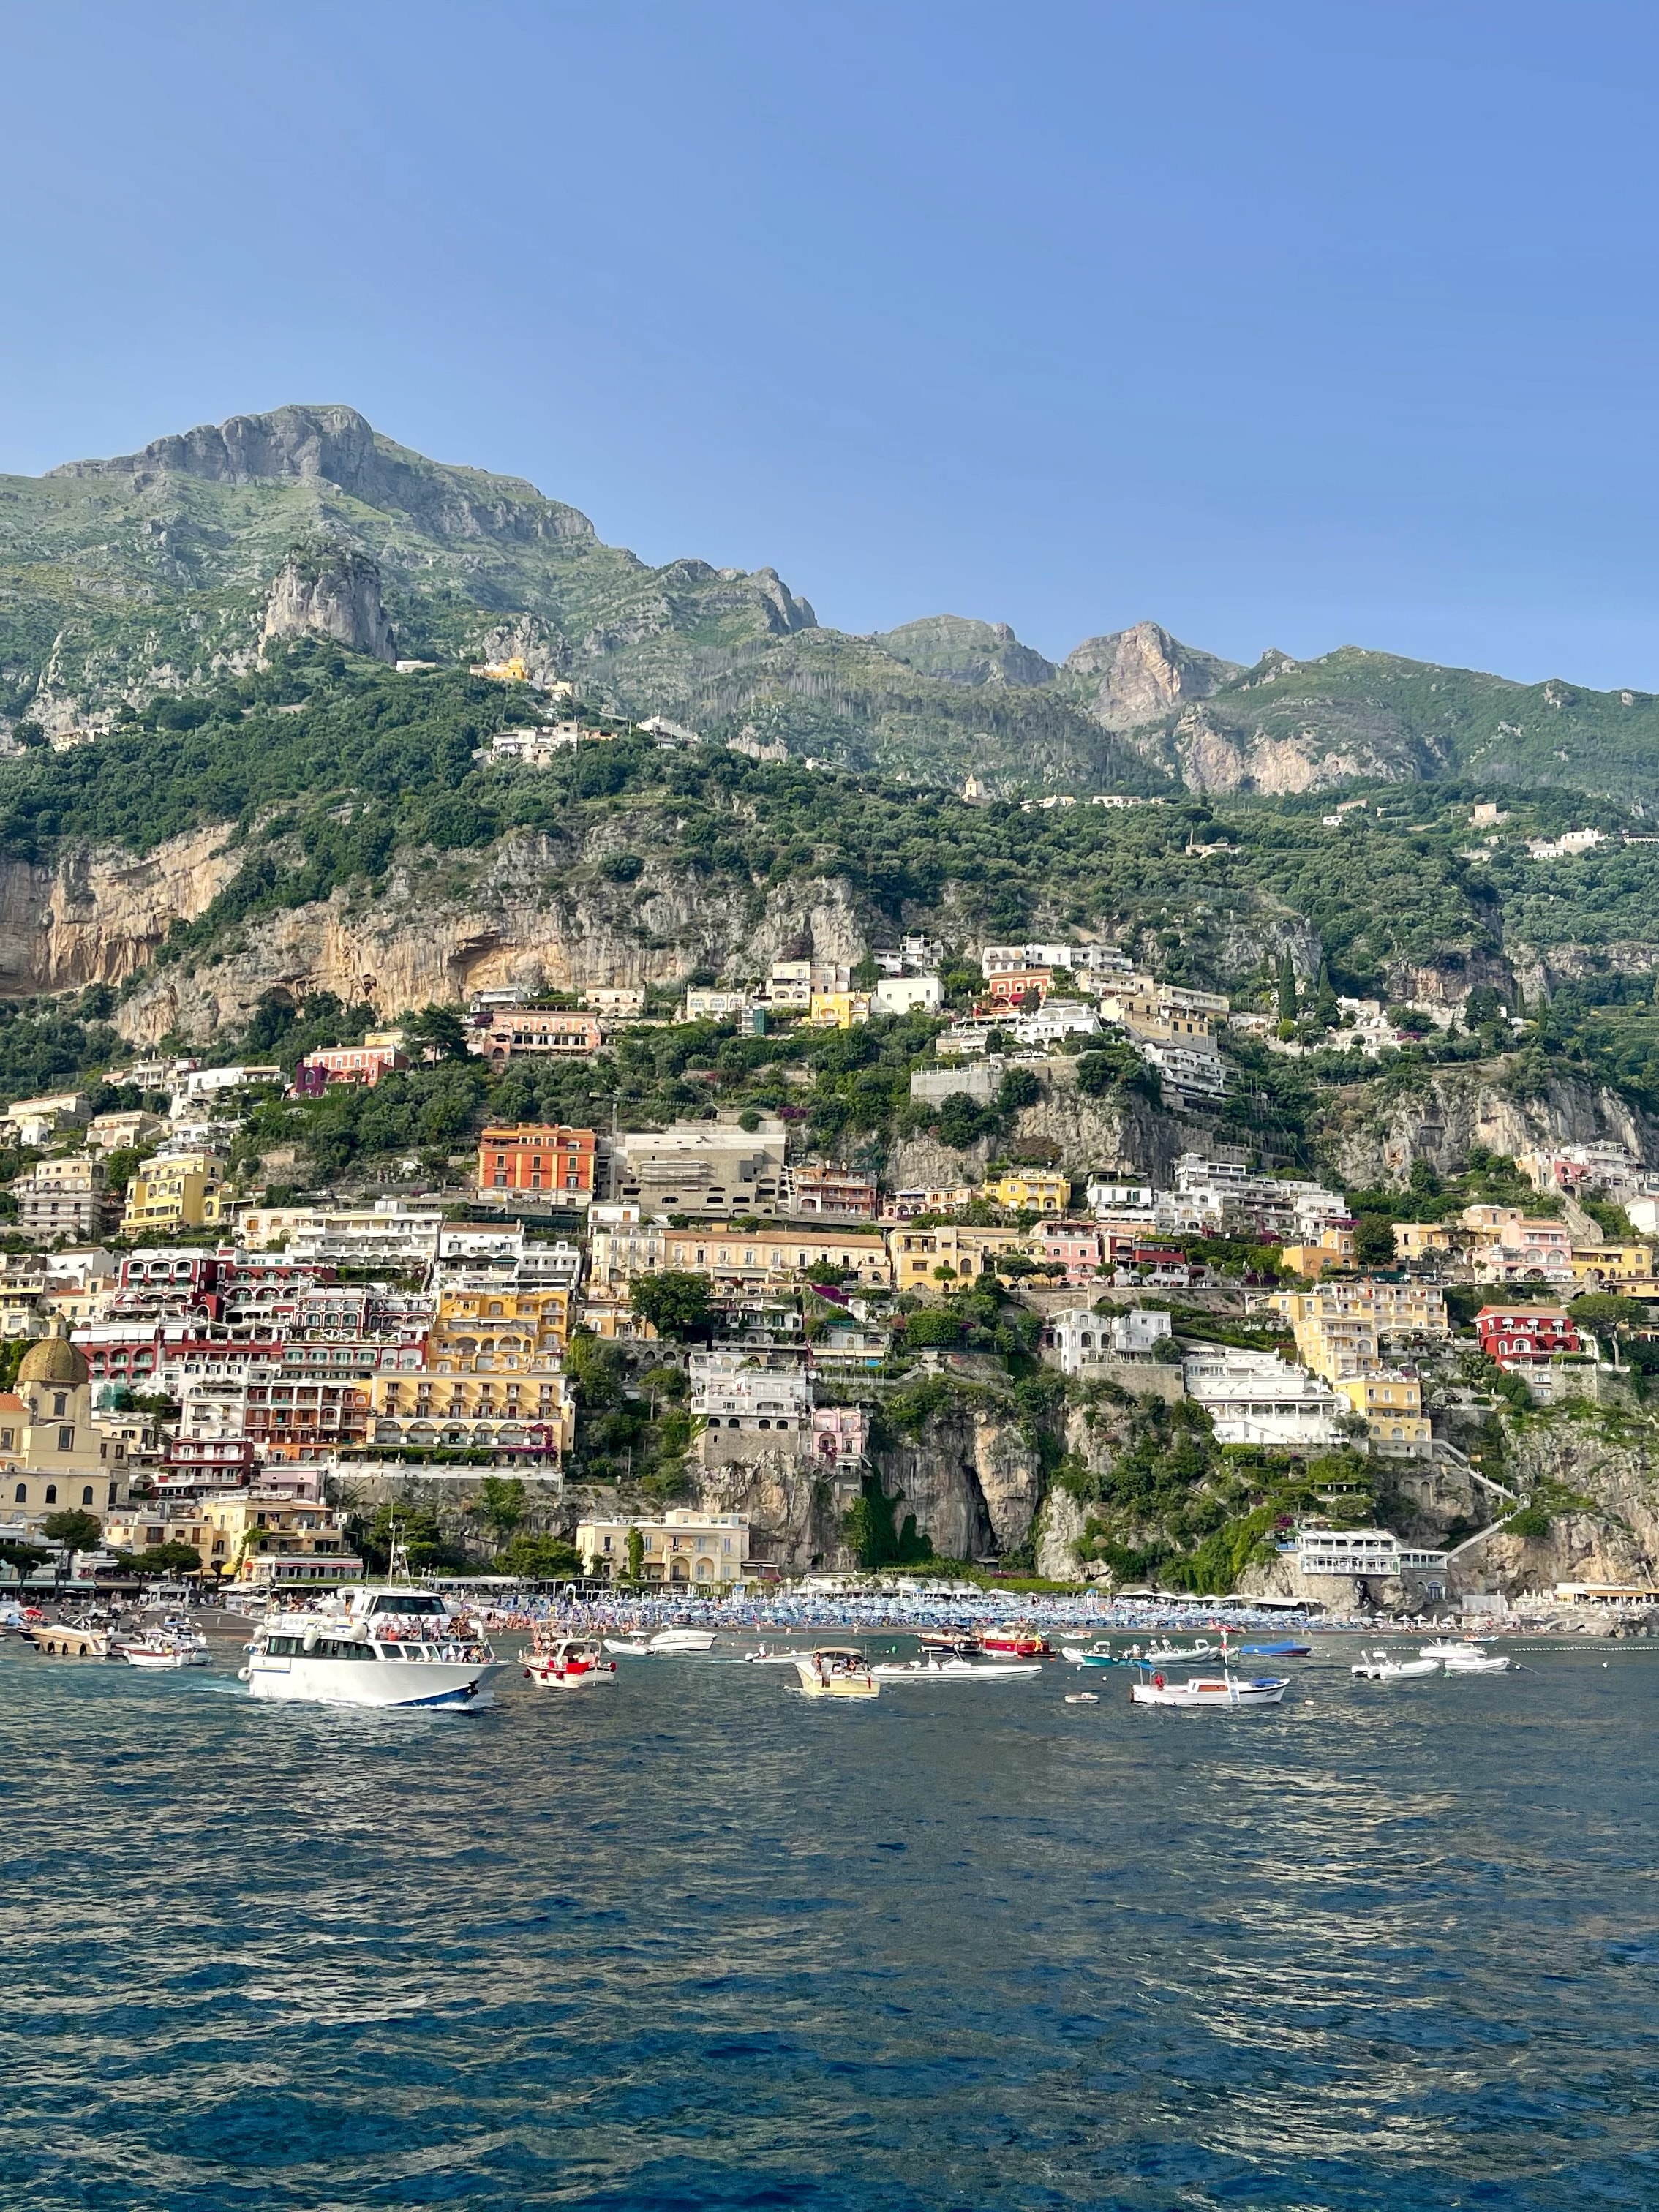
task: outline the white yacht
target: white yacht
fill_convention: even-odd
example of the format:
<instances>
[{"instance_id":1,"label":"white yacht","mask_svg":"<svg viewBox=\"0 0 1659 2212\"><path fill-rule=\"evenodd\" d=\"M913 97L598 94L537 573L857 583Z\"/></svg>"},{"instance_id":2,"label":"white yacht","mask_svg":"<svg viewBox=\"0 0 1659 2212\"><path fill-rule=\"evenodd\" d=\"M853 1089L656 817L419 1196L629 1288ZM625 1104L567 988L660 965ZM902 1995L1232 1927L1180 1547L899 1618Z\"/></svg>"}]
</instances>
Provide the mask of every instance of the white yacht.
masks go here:
<instances>
[{"instance_id":1,"label":"white yacht","mask_svg":"<svg viewBox=\"0 0 1659 2212\"><path fill-rule=\"evenodd\" d=\"M466 1619L452 1614L443 1598L433 1592L394 1585L386 1587L349 1586L333 1595L326 1610L277 1612L268 1615L249 1647L249 1663L240 1673L255 1698L307 1701L378 1707L464 1707L489 1703L489 1683L501 1665L481 1632Z\"/></svg>"}]
</instances>

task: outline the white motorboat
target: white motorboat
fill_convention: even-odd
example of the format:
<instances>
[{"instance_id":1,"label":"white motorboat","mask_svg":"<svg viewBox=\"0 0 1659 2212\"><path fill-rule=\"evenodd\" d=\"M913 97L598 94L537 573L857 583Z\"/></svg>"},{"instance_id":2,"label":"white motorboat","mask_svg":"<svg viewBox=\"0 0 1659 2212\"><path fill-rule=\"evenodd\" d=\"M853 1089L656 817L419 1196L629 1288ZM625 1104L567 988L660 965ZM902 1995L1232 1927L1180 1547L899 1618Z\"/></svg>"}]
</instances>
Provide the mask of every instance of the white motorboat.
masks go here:
<instances>
[{"instance_id":1,"label":"white motorboat","mask_svg":"<svg viewBox=\"0 0 1659 2212\"><path fill-rule=\"evenodd\" d=\"M1447 1656L1443 1661L1444 1671L1448 1676L1501 1672L1507 1670L1510 1662L1508 1655L1480 1650L1478 1647L1471 1647L1466 1650Z\"/></svg>"},{"instance_id":2,"label":"white motorboat","mask_svg":"<svg viewBox=\"0 0 1659 2212\"><path fill-rule=\"evenodd\" d=\"M870 1671L877 1681L998 1681L1018 1680L1037 1675L1042 1671L1041 1662L1001 1661L976 1665L961 1658L944 1659L933 1655L908 1662L890 1662L872 1666Z\"/></svg>"},{"instance_id":3,"label":"white motorboat","mask_svg":"<svg viewBox=\"0 0 1659 2212\"><path fill-rule=\"evenodd\" d=\"M648 1657L659 1655L654 1651L648 1632L641 1630L629 1632L625 1637L604 1638L604 1647L606 1651L620 1657Z\"/></svg>"},{"instance_id":4,"label":"white motorboat","mask_svg":"<svg viewBox=\"0 0 1659 2212\"><path fill-rule=\"evenodd\" d=\"M615 1678L617 1661L603 1657L598 1639L578 1636L560 1636L544 1640L538 1638L523 1655L525 1677L542 1688L573 1689L589 1686L594 1681Z\"/></svg>"},{"instance_id":5,"label":"white motorboat","mask_svg":"<svg viewBox=\"0 0 1659 2212\"><path fill-rule=\"evenodd\" d=\"M442 1597L434 1593L404 1586L343 1588L321 1612L289 1611L269 1614L249 1647L249 1661L241 1675L254 1698L383 1707L465 1708L489 1702L489 1683L501 1665L482 1632L463 1616L453 1615Z\"/></svg>"},{"instance_id":6,"label":"white motorboat","mask_svg":"<svg viewBox=\"0 0 1659 2212\"><path fill-rule=\"evenodd\" d=\"M1097 1644L1090 1647L1061 1644L1060 1649L1061 1656L1071 1663L1080 1665L1091 1663L1098 1664L1114 1663L1115 1656L1108 1644Z\"/></svg>"},{"instance_id":7,"label":"white motorboat","mask_svg":"<svg viewBox=\"0 0 1659 2212\"><path fill-rule=\"evenodd\" d=\"M1220 1676L1193 1678L1176 1683L1169 1682L1159 1671L1131 1685L1131 1703L1187 1709L1238 1709L1277 1705L1283 1698L1287 1684L1285 1678L1237 1679L1228 1670Z\"/></svg>"},{"instance_id":8,"label":"white motorboat","mask_svg":"<svg viewBox=\"0 0 1659 2212\"><path fill-rule=\"evenodd\" d=\"M716 1639L713 1632L691 1628L669 1628L659 1632L650 1638L649 1649L654 1653L671 1655L707 1651L713 1648Z\"/></svg>"},{"instance_id":9,"label":"white motorboat","mask_svg":"<svg viewBox=\"0 0 1659 2212\"><path fill-rule=\"evenodd\" d=\"M741 1655L744 1663L760 1666L792 1666L795 1664L798 1654L790 1650L769 1650L763 1644L757 1649Z\"/></svg>"},{"instance_id":10,"label":"white motorboat","mask_svg":"<svg viewBox=\"0 0 1659 2212\"><path fill-rule=\"evenodd\" d=\"M1362 1655L1359 1662L1352 1666L1351 1674L1369 1680L1384 1680L1433 1674L1438 1671L1439 1662L1437 1659L1423 1656L1412 1660L1394 1659L1385 1650L1379 1649Z\"/></svg>"},{"instance_id":11,"label":"white motorboat","mask_svg":"<svg viewBox=\"0 0 1659 2212\"><path fill-rule=\"evenodd\" d=\"M1480 1642L1468 1638L1460 1640L1441 1640L1430 1643L1419 1647L1419 1656L1437 1661L1443 1661L1465 1658L1469 1655L1480 1656L1483 1648Z\"/></svg>"},{"instance_id":12,"label":"white motorboat","mask_svg":"<svg viewBox=\"0 0 1659 2212\"><path fill-rule=\"evenodd\" d=\"M143 1669L156 1671L173 1670L210 1664L210 1656L205 1638L194 1630L165 1627L150 1630L122 1648L122 1656L129 1665Z\"/></svg>"},{"instance_id":13,"label":"white motorboat","mask_svg":"<svg viewBox=\"0 0 1659 2212\"><path fill-rule=\"evenodd\" d=\"M799 1655L795 1660L801 1694L810 1698L865 1699L877 1698L881 1687L862 1651L852 1647L821 1647L808 1654Z\"/></svg>"}]
</instances>

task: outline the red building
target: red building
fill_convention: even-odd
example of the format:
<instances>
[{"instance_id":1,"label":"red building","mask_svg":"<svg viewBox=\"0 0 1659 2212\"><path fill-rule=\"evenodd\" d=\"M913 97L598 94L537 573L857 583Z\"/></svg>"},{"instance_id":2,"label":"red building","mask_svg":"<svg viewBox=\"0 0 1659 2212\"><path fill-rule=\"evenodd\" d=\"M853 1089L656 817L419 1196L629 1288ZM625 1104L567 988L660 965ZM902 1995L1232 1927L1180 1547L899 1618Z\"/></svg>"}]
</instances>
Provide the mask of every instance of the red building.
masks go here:
<instances>
[{"instance_id":1,"label":"red building","mask_svg":"<svg viewBox=\"0 0 1659 2212\"><path fill-rule=\"evenodd\" d=\"M556 1125L516 1125L486 1128L480 1136L477 1183L481 1193L507 1192L558 1194L568 1200L593 1195L598 1138L592 1130Z\"/></svg>"},{"instance_id":2,"label":"red building","mask_svg":"<svg viewBox=\"0 0 1659 2212\"><path fill-rule=\"evenodd\" d=\"M987 979L990 999L1002 1005L1021 1006L1027 993L1034 994L1035 1003L1041 1005L1053 988L1054 971L1046 968L1031 968L1016 970L994 972Z\"/></svg>"},{"instance_id":3,"label":"red building","mask_svg":"<svg viewBox=\"0 0 1659 2212\"><path fill-rule=\"evenodd\" d=\"M597 1051L604 1040L601 1025L587 1014L537 1009L519 1009L493 1018L489 1027L469 1040L469 1048L497 1063L518 1054L588 1055Z\"/></svg>"},{"instance_id":4,"label":"red building","mask_svg":"<svg viewBox=\"0 0 1659 2212\"><path fill-rule=\"evenodd\" d=\"M1580 1339L1568 1316L1560 1306L1516 1304L1483 1307L1475 1317L1475 1326L1482 1351L1501 1366L1510 1367L1545 1361L1556 1353L1577 1353L1580 1349Z\"/></svg>"}]
</instances>

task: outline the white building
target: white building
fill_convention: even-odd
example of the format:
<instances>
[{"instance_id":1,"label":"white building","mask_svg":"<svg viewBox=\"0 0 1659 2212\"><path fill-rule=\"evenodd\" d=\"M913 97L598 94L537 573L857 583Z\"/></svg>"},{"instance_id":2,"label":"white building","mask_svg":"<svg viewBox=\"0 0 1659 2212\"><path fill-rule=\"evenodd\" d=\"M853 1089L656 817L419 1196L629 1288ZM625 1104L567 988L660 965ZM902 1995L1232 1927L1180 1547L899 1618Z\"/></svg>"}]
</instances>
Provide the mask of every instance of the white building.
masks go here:
<instances>
[{"instance_id":1,"label":"white building","mask_svg":"<svg viewBox=\"0 0 1659 2212\"><path fill-rule=\"evenodd\" d=\"M1397 1579L1405 1574L1443 1576L1448 1558L1445 1553L1411 1547L1389 1531L1376 1529L1341 1530L1298 1529L1293 1545L1283 1547L1303 1575L1388 1579Z\"/></svg>"},{"instance_id":2,"label":"white building","mask_svg":"<svg viewBox=\"0 0 1659 2212\"><path fill-rule=\"evenodd\" d=\"M1137 1047L1145 1060L1158 1070L1164 1086L1189 1097L1220 1099L1225 1093L1225 1069L1220 1056L1213 1051L1200 1051L1191 1046L1137 1040Z\"/></svg>"},{"instance_id":3,"label":"white building","mask_svg":"<svg viewBox=\"0 0 1659 2212\"><path fill-rule=\"evenodd\" d=\"M884 976L878 981L871 993L871 1012L878 1015L903 1015L913 1012L936 1012L943 1004L942 982L938 974L908 976Z\"/></svg>"},{"instance_id":4,"label":"white building","mask_svg":"<svg viewBox=\"0 0 1659 2212\"><path fill-rule=\"evenodd\" d=\"M1060 1370L1067 1376L1082 1376L1091 1364L1101 1360L1147 1356L1173 1333L1170 1314L1153 1309L1133 1309L1121 1315L1098 1315L1085 1306L1055 1311L1046 1318L1043 1334L1044 1345L1059 1352Z\"/></svg>"},{"instance_id":5,"label":"white building","mask_svg":"<svg viewBox=\"0 0 1659 2212\"><path fill-rule=\"evenodd\" d=\"M690 1354L688 1410L714 1428L746 1431L781 1431L802 1438L810 1423L810 1385L805 1364L798 1359L770 1364L766 1355L718 1349Z\"/></svg>"},{"instance_id":6,"label":"white building","mask_svg":"<svg viewBox=\"0 0 1659 2212\"><path fill-rule=\"evenodd\" d=\"M1085 1194L1089 1208L1097 1216L1115 1215L1127 1212L1151 1213L1157 1194L1153 1186L1110 1181L1102 1177L1090 1179Z\"/></svg>"},{"instance_id":7,"label":"white building","mask_svg":"<svg viewBox=\"0 0 1659 2212\"><path fill-rule=\"evenodd\" d=\"M1218 1442L1278 1448L1334 1445L1341 1440L1340 1419L1351 1411L1346 1402L1310 1371L1283 1361L1273 1353L1228 1346L1188 1356L1182 1364L1187 1395L1210 1413Z\"/></svg>"},{"instance_id":8,"label":"white building","mask_svg":"<svg viewBox=\"0 0 1659 2212\"><path fill-rule=\"evenodd\" d=\"M678 1122L661 1132L629 1132L615 1139L612 1160L613 1198L652 1211L724 1218L726 1215L768 1215L776 1212L782 1188L787 1139L781 1121L765 1122L752 1133L730 1123Z\"/></svg>"},{"instance_id":9,"label":"white building","mask_svg":"<svg viewBox=\"0 0 1659 2212\"><path fill-rule=\"evenodd\" d=\"M388 1196L356 1207L252 1207L237 1222L238 1238L253 1250L283 1246L290 1260L300 1264L384 1265L398 1269L429 1263L436 1256L444 1224L441 1201L416 1202Z\"/></svg>"},{"instance_id":10,"label":"white building","mask_svg":"<svg viewBox=\"0 0 1659 2212\"><path fill-rule=\"evenodd\" d=\"M688 1022L739 1018L746 1011L750 1003L749 994L744 990L698 987L686 990L684 1008L684 1018Z\"/></svg>"},{"instance_id":11,"label":"white building","mask_svg":"<svg viewBox=\"0 0 1659 2212\"><path fill-rule=\"evenodd\" d=\"M670 1510L658 1521L622 1519L583 1521L577 1525L575 1541L586 1575L615 1581L629 1577L630 1538L637 1532L641 1580L705 1589L738 1579L744 1572L749 1546L749 1517L742 1514L714 1514L689 1510Z\"/></svg>"}]
</instances>

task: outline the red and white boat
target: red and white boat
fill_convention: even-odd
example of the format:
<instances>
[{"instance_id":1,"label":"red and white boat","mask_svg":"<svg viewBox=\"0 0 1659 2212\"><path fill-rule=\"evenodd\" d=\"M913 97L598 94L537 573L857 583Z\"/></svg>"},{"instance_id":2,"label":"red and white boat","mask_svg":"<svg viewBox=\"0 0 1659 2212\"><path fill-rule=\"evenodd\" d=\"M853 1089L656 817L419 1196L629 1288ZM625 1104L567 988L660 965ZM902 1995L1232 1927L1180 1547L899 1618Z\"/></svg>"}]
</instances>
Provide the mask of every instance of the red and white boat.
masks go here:
<instances>
[{"instance_id":1,"label":"red and white boat","mask_svg":"<svg viewBox=\"0 0 1659 2212\"><path fill-rule=\"evenodd\" d=\"M617 1662L605 1657L597 1638L561 1635L544 1643L538 1640L524 1656L525 1677L543 1688L574 1689L617 1674Z\"/></svg>"},{"instance_id":2,"label":"red and white boat","mask_svg":"<svg viewBox=\"0 0 1659 2212\"><path fill-rule=\"evenodd\" d=\"M980 1633L980 1649L986 1658L995 1661L1044 1659L1054 1656L1050 1641L1036 1629L1023 1624L1006 1628L989 1629Z\"/></svg>"}]
</instances>

